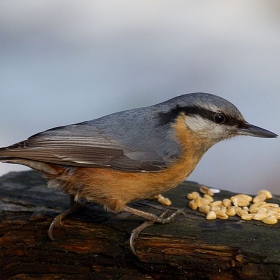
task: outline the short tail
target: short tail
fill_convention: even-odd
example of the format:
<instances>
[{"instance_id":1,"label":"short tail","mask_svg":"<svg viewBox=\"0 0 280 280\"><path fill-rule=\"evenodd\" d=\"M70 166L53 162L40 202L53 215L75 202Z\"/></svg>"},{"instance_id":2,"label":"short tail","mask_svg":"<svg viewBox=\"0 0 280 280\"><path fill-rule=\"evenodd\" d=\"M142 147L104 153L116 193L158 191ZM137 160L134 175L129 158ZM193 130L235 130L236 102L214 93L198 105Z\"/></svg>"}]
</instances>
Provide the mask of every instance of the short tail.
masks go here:
<instances>
[{"instance_id":1,"label":"short tail","mask_svg":"<svg viewBox=\"0 0 280 280\"><path fill-rule=\"evenodd\" d=\"M10 147L6 147L0 148L0 162L24 165L38 171L51 175L55 175L62 172L62 168L54 164L51 164L34 160L20 157L17 152L16 149L11 149L12 146L8 146Z\"/></svg>"}]
</instances>

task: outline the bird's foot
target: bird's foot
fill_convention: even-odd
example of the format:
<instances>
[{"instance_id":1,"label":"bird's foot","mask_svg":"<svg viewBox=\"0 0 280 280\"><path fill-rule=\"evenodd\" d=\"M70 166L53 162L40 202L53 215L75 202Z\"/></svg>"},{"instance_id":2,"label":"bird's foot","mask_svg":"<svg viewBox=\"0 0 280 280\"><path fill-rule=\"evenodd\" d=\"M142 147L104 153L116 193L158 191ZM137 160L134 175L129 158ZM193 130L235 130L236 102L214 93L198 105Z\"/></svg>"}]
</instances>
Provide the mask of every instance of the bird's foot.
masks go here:
<instances>
[{"instance_id":1,"label":"bird's foot","mask_svg":"<svg viewBox=\"0 0 280 280\"><path fill-rule=\"evenodd\" d=\"M54 239L52 232L54 227L58 225L62 225L62 219L66 217L68 215L77 211L80 207L84 205L74 200L74 196L71 196L70 199L70 208L66 210L54 218L52 222L49 227L48 231L48 235L51 240L55 240Z\"/></svg>"},{"instance_id":2,"label":"bird's foot","mask_svg":"<svg viewBox=\"0 0 280 280\"><path fill-rule=\"evenodd\" d=\"M164 213L159 216L136 209L126 206L125 206L123 210L130 213L140 216L146 219L146 221L136 228L132 230L130 238L130 247L133 253L136 255L136 252L134 246L134 240L139 236L140 232L156 223L166 224L172 222L172 221L177 215L182 214L186 217L186 213L185 213L184 209L180 209L175 212L168 217L164 218L168 212L169 211L165 211Z\"/></svg>"}]
</instances>

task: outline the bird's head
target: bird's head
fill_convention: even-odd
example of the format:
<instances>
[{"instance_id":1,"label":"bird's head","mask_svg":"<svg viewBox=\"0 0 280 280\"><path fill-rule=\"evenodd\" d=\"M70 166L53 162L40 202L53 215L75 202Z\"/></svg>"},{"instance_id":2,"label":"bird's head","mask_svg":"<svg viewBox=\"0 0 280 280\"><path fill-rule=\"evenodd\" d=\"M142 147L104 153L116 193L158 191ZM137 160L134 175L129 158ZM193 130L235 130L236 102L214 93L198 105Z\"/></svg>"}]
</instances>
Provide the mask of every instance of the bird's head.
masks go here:
<instances>
[{"instance_id":1,"label":"bird's head","mask_svg":"<svg viewBox=\"0 0 280 280\"><path fill-rule=\"evenodd\" d=\"M189 129L203 139L207 139L210 145L210 146L222 140L230 138L235 136L244 135L256 137L271 138L277 137L276 134L262 128L249 124L244 118L238 109L230 102L220 97L206 93L192 93L179 96L164 103L171 109L160 115L162 124L166 124L171 121L175 121L179 116L184 118L187 129Z\"/></svg>"}]
</instances>

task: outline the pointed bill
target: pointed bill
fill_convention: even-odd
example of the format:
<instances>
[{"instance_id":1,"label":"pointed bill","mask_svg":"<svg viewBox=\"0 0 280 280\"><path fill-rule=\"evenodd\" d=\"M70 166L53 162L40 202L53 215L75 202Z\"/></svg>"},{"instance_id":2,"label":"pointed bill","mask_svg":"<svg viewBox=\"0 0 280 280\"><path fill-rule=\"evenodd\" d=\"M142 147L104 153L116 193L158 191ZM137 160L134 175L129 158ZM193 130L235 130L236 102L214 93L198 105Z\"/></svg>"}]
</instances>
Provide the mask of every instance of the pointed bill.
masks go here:
<instances>
[{"instance_id":1,"label":"pointed bill","mask_svg":"<svg viewBox=\"0 0 280 280\"><path fill-rule=\"evenodd\" d=\"M274 133L254 125L248 124L249 125L245 128L239 128L239 135L243 135L256 137L267 138L276 138L278 135Z\"/></svg>"}]
</instances>

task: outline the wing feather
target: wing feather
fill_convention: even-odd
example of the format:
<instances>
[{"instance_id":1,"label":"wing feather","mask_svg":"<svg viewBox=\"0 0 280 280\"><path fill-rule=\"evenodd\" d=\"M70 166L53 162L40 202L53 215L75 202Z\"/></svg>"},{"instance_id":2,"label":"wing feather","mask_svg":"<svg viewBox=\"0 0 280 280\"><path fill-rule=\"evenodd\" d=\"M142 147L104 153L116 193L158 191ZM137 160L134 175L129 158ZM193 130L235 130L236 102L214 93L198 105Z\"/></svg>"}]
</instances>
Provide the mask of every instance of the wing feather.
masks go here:
<instances>
[{"instance_id":1,"label":"wing feather","mask_svg":"<svg viewBox=\"0 0 280 280\"><path fill-rule=\"evenodd\" d=\"M129 151L116 141L109 137L98 127L84 123L55 128L37 134L32 136L26 140L5 148L0 149L0 160L11 158L19 158L36 161L52 163L60 165L91 167L106 167L120 170L131 171L158 171L167 166L167 163L158 159L158 155L154 157L157 160L152 160L153 156L151 152L131 149Z\"/></svg>"}]
</instances>

